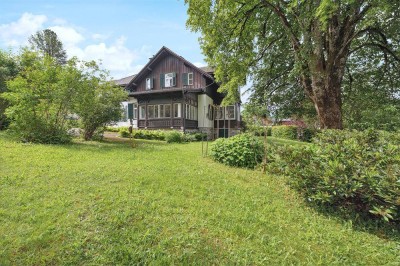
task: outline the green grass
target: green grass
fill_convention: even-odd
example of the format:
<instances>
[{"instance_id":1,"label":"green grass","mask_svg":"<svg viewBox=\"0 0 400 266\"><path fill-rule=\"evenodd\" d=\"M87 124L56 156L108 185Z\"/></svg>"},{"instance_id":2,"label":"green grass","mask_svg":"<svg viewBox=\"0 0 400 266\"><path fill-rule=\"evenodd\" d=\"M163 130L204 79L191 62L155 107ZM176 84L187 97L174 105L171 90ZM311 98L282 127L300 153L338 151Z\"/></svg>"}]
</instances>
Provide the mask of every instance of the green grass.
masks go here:
<instances>
[{"instance_id":1,"label":"green grass","mask_svg":"<svg viewBox=\"0 0 400 266\"><path fill-rule=\"evenodd\" d=\"M100 265L151 264L319 264L398 265L400 261L400 243L397 230L390 236L370 233L354 226L351 222L322 214L304 204L303 200L279 178L262 175L260 172L226 167L201 156L201 143L175 144L153 141L136 141L139 147L133 148L126 143L76 142L70 145L42 145L17 143L4 133L0 133L0 265Z\"/></svg>"}]
</instances>

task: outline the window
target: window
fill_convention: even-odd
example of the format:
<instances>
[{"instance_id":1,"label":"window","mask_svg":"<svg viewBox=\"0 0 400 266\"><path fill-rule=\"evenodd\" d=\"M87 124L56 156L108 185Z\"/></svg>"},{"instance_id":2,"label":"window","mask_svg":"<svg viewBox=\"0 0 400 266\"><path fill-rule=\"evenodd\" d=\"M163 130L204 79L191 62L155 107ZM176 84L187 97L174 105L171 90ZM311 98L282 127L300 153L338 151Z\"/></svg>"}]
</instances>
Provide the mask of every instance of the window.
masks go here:
<instances>
[{"instance_id":1,"label":"window","mask_svg":"<svg viewBox=\"0 0 400 266\"><path fill-rule=\"evenodd\" d=\"M137 105L132 103L128 103L127 108L128 119L137 119Z\"/></svg>"},{"instance_id":2,"label":"window","mask_svg":"<svg viewBox=\"0 0 400 266\"><path fill-rule=\"evenodd\" d=\"M163 81L162 84L165 85L161 87L172 87L176 86L176 73L167 73L165 74L161 74L161 80Z\"/></svg>"},{"instance_id":3,"label":"window","mask_svg":"<svg viewBox=\"0 0 400 266\"><path fill-rule=\"evenodd\" d=\"M229 105L231 106L226 106L225 109L225 119L235 119L235 106L233 105Z\"/></svg>"},{"instance_id":4,"label":"window","mask_svg":"<svg viewBox=\"0 0 400 266\"><path fill-rule=\"evenodd\" d=\"M148 105L147 108L147 118L148 118L150 119L155 117L154 106L155 105Z\"/></svg>"},{"instance_id":5,"label":"window","mask_svg":"<svg viewBox=\"0 0 400 266\"><path fill-rule=\"evenodd\" d=\"M137 119L137 116L138 108L137 104L134 104L133 107L133 119Z\"/></svg>"},{"instance_id":6,"label":"window","mask_svg":"<svg viewBox=\"0 0 400 266\"><path fill-rule=\"evenodd\" d=\"M224 107L219 106L217 107L216 108L215 119L218 120L222 120L224 117Z\"/></svg>"},{"instance_id":7,"label":"window","mask_svg":"<svg viewBox=\"0 0 400 266\"><path fill-rule=\"evenodd\" d=\"M145 106L139 106L139 118L141 119L145 119Z\"/></svg>"},{"instance_id":8,"label":"window","mask_svg":"<svg viewBox=\"0 0 400 266\"><path fill-rule=\"evenodd\" d=\"M193 85L193 73L188 73L188 85Z\"/></svg>"},{"instance_id":9,"label":"window","mask_svg":"<svg viewBox=\"0 0 400 266\"><path fill-rule=\"evenodd\" d=\"M174 118L180 118L181 116L181 103L174 103Z\"/></svg>"},{"instance_id":10,"label":"window","mask_svg":"<svg viewBox=\"0 0 400 266\"><path fill-rule=\"evenodd\" d=\"M150 90L153 89L153 78L146 78L146 90Z\"/></svg>"},{"instance_id":11,"label":"window","mask_svg":"<svg viewBox=\"0 0 400 266\"><path fill-rule=\"evenodd\" d=\"M199 119L197 117L197 107L193 106L194 105L185 104L185 118L191 120L195 120Z\"/></svg>"},{"instance_id":12,"label":"window","mask_svg":"<svg viewBox=\"0 0 400 266\"><path fill-rule=\"evenodd\" d=\"M193 73L183 73L182 75L182 79L183 85L193 85Z\"/></svg>"},{"instance_id":13,"label":"window","mask_svg":"<svg viewBox=\"0 0 400 266\"><path fill-rule=\"evenodd\" d=\"M169 117L167 118L171 117L171 105L167 104L169 105L164 105L164 117Z\"/></svg>"},{"instance_id":14,"label":"window","mask_svg":"<svg viewBox=\"0 0 400 266\"><path fill-rule=\"evenodd\" d=\"M231 120L235 119L236 115L235 116L236 107L233 105L229 105L231 106L221 107L223 106L216 107L216 115L215 119L218 120L222 120L224 119Z\"/></svg>"}]
</instances>

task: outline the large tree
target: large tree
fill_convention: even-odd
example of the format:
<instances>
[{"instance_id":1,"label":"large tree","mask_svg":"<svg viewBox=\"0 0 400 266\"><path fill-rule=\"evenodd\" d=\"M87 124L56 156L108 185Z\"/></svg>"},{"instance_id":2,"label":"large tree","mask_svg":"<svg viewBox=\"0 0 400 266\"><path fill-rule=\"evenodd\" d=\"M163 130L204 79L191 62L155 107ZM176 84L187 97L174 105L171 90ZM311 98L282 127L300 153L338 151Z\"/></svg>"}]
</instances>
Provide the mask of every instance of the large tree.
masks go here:
<instances>
[{"instance_id":1,"label":"large tree","mask_svg":"<svg viewBox=\"0 0 400 266\"><path fill-rule=\"evenodd\" d=\"M400 34L398 30L400 19L399 1L379 0L316 0L312 1L298 0L207 0L203 1L185 0L188 5L189 18L187 24L192 30L201 32L201 46L208 62L216 67L216 78L223 83L221 90L228 93L227 100L235 100L239 95L237 88L243 84L247 75L252 74L259 94L264 89L270 92L283 88L289 91L300 90L313 102L322 128L343 128L342 107L342 85L347 65L352 54L372 47L375 55L379 55L381 61L393 59L399 61L398 47Z\"/></svg>"},{"instance_id":2,"label":"large tree","mask_svg":"<svg viewBox=\"0 0 400 266\"><path fill-rule=\"evenodd\" d=\"M36 50L56 59L59 64L65 64L67 59L66 51L64 50L62 42L58 38L57 34L53 31L49 29L44 29L46 30L39 31L32 35L29 39L30 44L32 49Z\"/></svg>"}]
</instances>

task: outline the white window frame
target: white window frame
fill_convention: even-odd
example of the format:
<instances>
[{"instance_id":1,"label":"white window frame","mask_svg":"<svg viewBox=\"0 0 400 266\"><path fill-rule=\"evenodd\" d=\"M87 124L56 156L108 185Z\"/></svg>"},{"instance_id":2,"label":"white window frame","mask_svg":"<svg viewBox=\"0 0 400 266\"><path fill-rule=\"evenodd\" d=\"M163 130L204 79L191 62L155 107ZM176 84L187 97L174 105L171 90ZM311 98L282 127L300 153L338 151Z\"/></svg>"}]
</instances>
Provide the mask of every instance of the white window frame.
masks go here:
<instances>
[{"instance_id":1,"label":"white window frame","mask_svg":"<svg viewBox=\"0 0 400 266\"><path fill-rule=\"evenodd\" d=\"M152 78L146 78L146 90L150 90L153 89Z\"/></svg>"},{"instance_id":2,"label":"white window frame","mask_svg":"<svg viewBox=\"0 0 400 266\"><path fill-rule=\"evenodd\" d=\"M174 103L173 106L173 114L174 118L182 118L182 104L180 103ZM175 114L175 110L177 110L177 117Z\"/></svg>"},{"instance_id":3,"label":"white window frame","mask_svg":"<svg viewBox=\"0 0 400 266\"><path fill-rule=\"evenodd\" d=\"M133 119L136 120L137 118L138 105L137 104L133 104Z\"/></svg>"},{"instance_id":4,"label":"white window frame","mask_svg":"<svg viewBox=\"0 0 400 266\"><path fill-rule=\"evenodd\" d=\"M187 80L188 78L187 82L188 80L188 85L193 85L193 72L189 72L191 73L188 73Z\"/></svg>"},{"instance_id":5,"label":"white window frame","mask_svg":"<svg viewBox=\"0 0 400 266\"><path fill-rule=\"evenodd\" d=\"M225 119L228 120L235 120L236 118L236 106L234 105L229 105L225 107ZM229 117L228 114L228 108L232 108L233 106L233 117Z\"/></svg>"},{"instance_id":6,"label":"white window frame","mask_svg":"<svg viewBox=\"0 0 400 266\"><path fill-rule=\"evenodd\" d=\"M174 77L176 82L176 74L173 72L170 73L166 73L164 76L164 87L166 87L167 88L176 86L175 82L174 81Z\"/></svg>"},{"instance_id":7,"label":"white window frame","mask_svg":"<svg viewBox=\"0 0 400 266\"><path fill-rule=\"evenodd\" d=\"M144 105L140 105L142 106L139 106L139 119L145 119L146 117L146 109Z\"/></svg>"}]
</instances>

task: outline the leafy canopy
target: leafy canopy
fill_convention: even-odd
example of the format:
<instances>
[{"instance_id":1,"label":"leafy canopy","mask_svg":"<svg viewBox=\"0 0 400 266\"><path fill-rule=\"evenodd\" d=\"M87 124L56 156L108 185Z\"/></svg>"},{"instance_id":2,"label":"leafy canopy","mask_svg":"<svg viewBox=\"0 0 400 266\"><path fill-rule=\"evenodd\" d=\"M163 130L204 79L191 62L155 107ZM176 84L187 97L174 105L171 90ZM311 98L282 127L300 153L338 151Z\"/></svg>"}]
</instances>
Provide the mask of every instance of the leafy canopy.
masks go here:
<instances>
[{"instance_id":1,"label":"leafy canopy","mask_svg":"<svg viewBox=\"0 0 400 266\"><path fill-rule=\"evenodd\" d=\"M44 31L39 31L34 34L29 38L29 42L33 50L38 51L51 57L55 58L59 64L65 64L67 59L66 51L64 50L62 42L58 38L57 34L53 31L49 29L42 30Z\"/></svg>"},{"instance_id":2,"label":"leafy canopy","mask_svg":"<svg viewBox=\"0 0 400 266\"><path fill-rule=\"evenodd\" d=\"M295 102L302 98L311 100L322 128L342 128L342 105L346 98L342 99L343 83L347 81L345 69L351 67L350 73L361 69L352 67L360 57L378 66L383 63L390 64L399 72L399 46L400 34L398 30L400 22L400 2L385 0L342 0L338 1L328 0L315 1L293 0L280 1L276 0L250 0L244 1L226 0L222 1L214 0L197 1L187 0L189 17L187 23L190 29L201 33L200 43L208 63L216 68L216 78L222 83L221 90L228 93L227 101L239 100L238 87L244 85L245 76L250 76L254 82L252 98L260 102L270 100L278 105L284 101ZM371 76L359 80L361 86L368 83ZM367 50L371 56L361 53ZM390 82L383 78L386 85Z\"/></svg>"}]
</instances>

